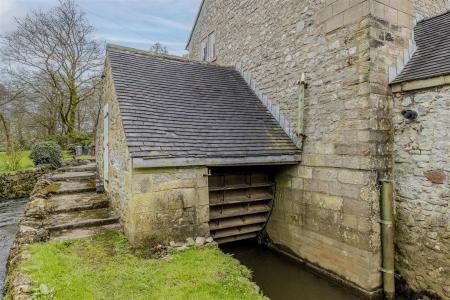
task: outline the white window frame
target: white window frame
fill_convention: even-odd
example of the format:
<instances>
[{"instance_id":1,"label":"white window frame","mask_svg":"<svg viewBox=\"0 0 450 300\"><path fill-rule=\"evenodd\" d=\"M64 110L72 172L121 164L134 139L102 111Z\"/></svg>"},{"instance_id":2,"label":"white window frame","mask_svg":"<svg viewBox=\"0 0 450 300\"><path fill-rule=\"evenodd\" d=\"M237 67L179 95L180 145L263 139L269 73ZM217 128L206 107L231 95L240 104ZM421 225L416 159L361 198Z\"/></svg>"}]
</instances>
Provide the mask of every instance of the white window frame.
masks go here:
<instances>
[{"instance_id":1,"label":"white window frame","mask_svg":"<svg viewBox=\"0 0 450 300\"><path fill-rule=\"evenodd\" d=\"M213 30L213 32L211 32L202 40L201 45L201 60L206 61L214 61L216 58L216 34Z\"/></svg>"},{"instance_id":2,"label":"white window frame","mask_svg":"<svg viewBox=\"0 0 450 300\"><path fill-rule=\"evenodd\" d=\"M216 55L215 56L216 49L216 45L215 43L216 39L216 35L214 31L208 35L208 60L212 61L213 60L215 59Z\"/></svg>"},{"instance_id":3,"label":"white window frame","mask_svg":"<svg viewBox=\"0 0 450 300\"><path fill-rule=\"evenodd\" d=\"M201 59L202 61L206 61L207 59L207 39L204 39L201 43Z\"/></svg>"}]
</instances>

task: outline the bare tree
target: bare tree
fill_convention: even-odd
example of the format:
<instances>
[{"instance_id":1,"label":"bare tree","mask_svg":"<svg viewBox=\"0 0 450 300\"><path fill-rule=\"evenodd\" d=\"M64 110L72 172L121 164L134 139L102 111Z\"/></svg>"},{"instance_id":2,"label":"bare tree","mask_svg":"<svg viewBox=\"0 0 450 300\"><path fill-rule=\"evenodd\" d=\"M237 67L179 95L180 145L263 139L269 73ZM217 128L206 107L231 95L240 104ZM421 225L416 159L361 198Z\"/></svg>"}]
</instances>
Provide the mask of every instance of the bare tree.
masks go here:
<instances>
[{"instance_id":1,"label":"bare tree","mask_svg":"<svg viewBox=\"0 0 450 300\"><path fill-rule=\"evenodd\" d=\"M102 62L102 48L91 36L94 30L82 12L73 0L61 0L58 6L48 11L35 10L22 19L16 19L17 29L2 38L3 46L1 51L9 66L8 73L25 85L34 93L44 93L43 97L48 99L50 93L53 102L58 111L60 119L68 135L73 136L76 126L78 105L93 95L95 91L95 84ZM51 88L42 89L42 81Z\"/></svg>"},{"instance_id":2,"label":"bare tree","mask_svg":"<svg viewBox=\"0 0 450 300\"><path fill-rule=\"evenodd\" d=\"M14 137L11 131L11 127L10 122L6 116L6 112L8 108L13 102L17 101L19 97L23 94L22 91L17 91L13 92L7 88L3 85L0 85L0 125L1 125L5 135L6 149L8 168L11 170L17 170L19 166L20 158L20 153L17 142Z\"/></svg>"},{"instance_id":3,"label":"bare tree","mask_svg":"<svg viewBox=\"0 0 450 300\"><path fill-rule=\"evenodd\" d=\"M11 93L4 85L0 85L0 122L2 126L5 135L6 143L6 152L9 152L13 146L14 142L10 127L10 123L5 114L6 108L7 106L18 99L22 93L22 91Z\"/></svg>"},{"instance_id":4,"label":"bare tree","mask_svg":"<svg viewBox=\"0 0 450 300\"><path fill-rule=\"evenodd\" d=\"M168 54L168 52L167 47L158 42L156 42L151 46L149 50L156 53L161 54Z\"/></svg>"}]
</instances>

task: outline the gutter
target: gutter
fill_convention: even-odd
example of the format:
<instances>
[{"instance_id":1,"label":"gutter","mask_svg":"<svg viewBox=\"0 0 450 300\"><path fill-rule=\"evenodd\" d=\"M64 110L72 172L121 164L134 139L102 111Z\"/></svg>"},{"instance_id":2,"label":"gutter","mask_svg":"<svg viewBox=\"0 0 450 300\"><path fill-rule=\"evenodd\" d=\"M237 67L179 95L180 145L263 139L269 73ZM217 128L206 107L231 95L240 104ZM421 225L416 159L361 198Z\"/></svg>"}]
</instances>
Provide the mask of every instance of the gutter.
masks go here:
<instances>
[{"instance_id":1,"label":"gutter","mask_svg":"<svg viewBox=\"0 0 450 300\"><path fill-rule=\"evenodd\" d=\"M211 167L218 166L240 166L263 165L275 165L298 164L301 160L301 155L296 154L294 155L279 155L255 157L220 158L133 158L132 160L134 169L149 168L183 167L192 166L207 166Z\"/></svg>"}]
</instances>

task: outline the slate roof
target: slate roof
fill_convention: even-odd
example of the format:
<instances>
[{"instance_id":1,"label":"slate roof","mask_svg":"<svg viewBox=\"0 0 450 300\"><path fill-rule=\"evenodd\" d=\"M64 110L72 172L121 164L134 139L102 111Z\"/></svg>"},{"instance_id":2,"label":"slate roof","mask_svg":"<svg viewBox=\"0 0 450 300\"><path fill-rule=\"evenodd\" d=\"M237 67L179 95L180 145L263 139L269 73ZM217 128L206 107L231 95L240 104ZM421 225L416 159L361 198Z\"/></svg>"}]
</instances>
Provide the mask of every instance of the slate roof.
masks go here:
<instances>
[{"instance_id":1,"label":"slate roof","mask_svg":"<svg viewBox=\"0 0 450 300\"><path fill-rule=\"evenodd\" d=\"M108 46L107 57L111 66L112 76L117 97L129 151L133 158L152 159L177 159L185 164L205 164L217 162L224 158L231 162L239 163L263 161L272 162L279 160L298 161L300 151L285 133L271 114L248 86L238 72L231 68L183 60L179 58L154 55L122 47Z\"/></svg>"},{"instance_id":2,"label":"slate roof","mask_svg":"<svg viewBox=\"0 0 450 300\"><path fill-rule=\"evenodd\" d=\"M450 74L450 11L443 14L427 19L421 21L416 25L414 33L417 49L410 60L401 72L392 83L393 84L408 81L433 77L443 75Z\"/></svg>"}]
</instances>

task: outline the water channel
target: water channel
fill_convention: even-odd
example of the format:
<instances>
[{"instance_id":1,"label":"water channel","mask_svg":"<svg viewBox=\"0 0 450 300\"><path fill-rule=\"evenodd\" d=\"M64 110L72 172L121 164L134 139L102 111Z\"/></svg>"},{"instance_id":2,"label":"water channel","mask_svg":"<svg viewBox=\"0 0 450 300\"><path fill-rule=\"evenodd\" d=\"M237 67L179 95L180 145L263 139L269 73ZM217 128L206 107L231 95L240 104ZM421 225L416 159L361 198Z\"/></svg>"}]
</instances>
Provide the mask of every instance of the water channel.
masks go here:
<instances>
[{"instance_id":1,"label":"water channel","mask_svg":"<svg viewBox=\"0 0 450 300\"><path fill-rule=\"evenodd\" d=\"M353 294L348 290L327 279L312 272L296 261L286 256L262 246L259 246L256 241L250 240L228 244L221 247L224 252L231 254L243 264L253 271L253 280L262 290L264 294L272 300L294 300L298 299L305 300L359 300L364 299Z\"/></svg>"},{"instance_id":2,"label":"water channel","mask_svg":"<svg viewBox=\"0 0 450 300\"><path fill-rule=\"evenodd\" d=\"M1 200L0 203L0 300L2 297L2 293L6 268L6 263L8 256L9 250L13 242L17 231L18 225L19 220L23 213L26 205L27 199L16 199L14 200Z\"/></svg>"}]
</instances>

